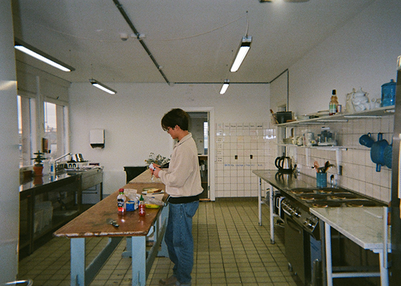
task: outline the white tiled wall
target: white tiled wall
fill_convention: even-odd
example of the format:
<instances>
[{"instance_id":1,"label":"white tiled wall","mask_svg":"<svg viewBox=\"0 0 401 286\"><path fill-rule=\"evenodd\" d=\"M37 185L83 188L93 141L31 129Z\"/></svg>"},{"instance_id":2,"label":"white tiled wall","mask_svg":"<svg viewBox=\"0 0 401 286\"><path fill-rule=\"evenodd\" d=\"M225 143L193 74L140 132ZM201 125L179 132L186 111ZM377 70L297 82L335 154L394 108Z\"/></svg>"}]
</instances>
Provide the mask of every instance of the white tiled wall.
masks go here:
<instances>
[{"instance_id":1,"label":"white tiled wall","mask_svg":"<svg viewBox=\"0 0 401 286\"><path fill-rule=\"evenodd\" d=\"M386 116L381 118L369 119L365 118L342 123L332 123L328 125L332 131L336 132L338 144L347 148L340 151L340 157L342 168L342 176L338 176L338 183L341 186L386 202L389 202L391 198L391 169L381 165L381 171L376 173L376 164L373 163L370 157L370 148L363 146L359 144L359 137L370 132L374 140L377 141L377 136L379 132L383 133L383 138L391 144L393 129L393 116ZM310 148L310 156L308 161L306 148L296 148L296 156L297 162L301 167L301 172L308 175L315 176L316 172L311 166L315 160L322 166L328 159L331 163L336 164L336 152ZM296 135L300 135L309 130L317 135L323 125L319 125L312 125L305 127L298 127L294 130ZM330 168L328 176L337 172L337 168Z\"/></svg>"},{"instance_id":2,"label":"white tiled wall","mask_svg":"<svg viewBox=\"0 0 401 286\"><path fill-rule=\"evenodd\" d=\"M257 196L258 180L251 170L260 169L271 169L275 170L274 161L278 154L277 137L276 139L277 130L276 126L265 123L216 123L216 171L215 175L216 189L216 197L240 197ZM376 172L376 165L370 160L370 149L359 144L359 136L370 132L376 142L378 132L383 133L383 137L391 144L391 138L393 130L393 116L386 116L381 118L349 120L348 122L332 123L325 125L320 124L294 127L294 136L301 135L308 131L319 134L322 126L329 126L332 132L336 132L337 144L346 147L339 152L342 168L342 175L338 177L338 185L386 202L390 202L391 192L391 170L383 165L380 172ZM327 160L336 165L336 152L313 148L297 147L290 147L289 153L294 159L303 174L315 176L316 172L311 166L315 160L322 166ZM337 167L331 167L328 176L337 172ZM265 182L262 188L266 188Z\"/></svg>"},{"instance_id":3,"label":"white tiled wall","mask_svg":"<svg viewBox=\"0 0 401 286\"><path fill-rule=\"evenodd\" d=\"M277 153L277 147L275 129L270 127L267 122L264 123L216 123L216 171L215 175L216 189L216 197L244 197L257 196L258 182L257 178L252 172L252 170L259 169L271 169Z\"/></svg>"}]
</instances>

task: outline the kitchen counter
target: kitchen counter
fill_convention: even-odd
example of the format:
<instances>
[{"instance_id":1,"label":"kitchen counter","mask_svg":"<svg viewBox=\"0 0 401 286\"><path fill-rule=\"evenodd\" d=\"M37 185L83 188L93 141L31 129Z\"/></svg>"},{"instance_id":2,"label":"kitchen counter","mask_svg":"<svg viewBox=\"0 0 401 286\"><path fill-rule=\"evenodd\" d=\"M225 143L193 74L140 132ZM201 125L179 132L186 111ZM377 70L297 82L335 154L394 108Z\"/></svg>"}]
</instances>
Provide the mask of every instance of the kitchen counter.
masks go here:
<instances>
[{"instance_id":1,"label":"kitchen counter","mask_svg":"<svg viewBox=\"0 0 401 286\"><path fill-rule=\"evenodd\" d=\"M379 250L383 248L384 237L383 216L383 207L356 207L354 208L349 207L345 208L312 208L311 213L315 215L320 219L353 241L364 249Z\"/></svg>"},{"instance_id":2,"label":"kitchen counter","mask_svg":"<svg viewBox=\"0 0 401 286\"><path fill-rule=\"evenodd\" d=\"M21 183L19 189L20 192L26 191L35 188L62 181L70 178L75 175L70 175L66 173L61 173L63 174L51 175L46 175L33 177L29 180L26 180Z\"/></svg>"},{"instance_id":3,"label":"kitchen counter","mask_svg":"<svg viewBox=\"0 0 401 286\"><path fill-rule=\"evenodd\" d=\"M284 191L296 188L308 188L316 186L316 178L301 174L282 174L276 170L253 170L252 172L257 176L259 181L258 192L258 207L259 225L262 225L262 204L267 204L270 206L274 206L274 189ZM271 243L275 244L274 225L274 217L279 217L279 214L274 212L274 207L269 207L270 217L270 229ZM264 201L262 199L262 187L261 189L262 179L270 185L269 195L269 199Z\"/></svg>"},{"instance_id":4,"label":"kitchen counter","mask_svg":"<svg viewBox=\"0 0 401 286\"><path fill-rule=\"evenodd\" d=\"M353 208L349 207L345 208L311 208L311 213L315 215L325 223L326 265L328 286L333 285L333 278L352 277L366 277L381 276L381 285L388 285L387 252L385 249L391 249L388 226L387 225L387 207L359 207ZM380 264L380 273L367 273L345 272L333 273L331 255L331 227L335 229L364 249L368 249L379 254Z\"/></svg>"},{"instance_id":5,"label":"kitchen counter","mask_svg":"<svg viewBox=\"0 0 401 286\"><path fill-rule=\"evenodd\" d=\"M47 175L34 177L29 180L25 180L19 187L20 203L20 238L19 240L20 258L31 254L39 246L43 239L47 239L47 235L78 215L81 211L81 206L78 200L81 194L79 177L66 174L60 174L55 176Z\"/></svg>"},{"instance_id":6,"label":"kitchen counter","mask_svg":"<svg viewBox=\"0 0 401 286\"><path fill-rule=\"evenodd\" d=\"M288 190L296 188L301 188L316 187L316 178L302 174L283 174L279 173L277 169L273 170L253 170L252 172L257 176L270 184L276 188L282 190Z\"/></svg>"}]
</instances>

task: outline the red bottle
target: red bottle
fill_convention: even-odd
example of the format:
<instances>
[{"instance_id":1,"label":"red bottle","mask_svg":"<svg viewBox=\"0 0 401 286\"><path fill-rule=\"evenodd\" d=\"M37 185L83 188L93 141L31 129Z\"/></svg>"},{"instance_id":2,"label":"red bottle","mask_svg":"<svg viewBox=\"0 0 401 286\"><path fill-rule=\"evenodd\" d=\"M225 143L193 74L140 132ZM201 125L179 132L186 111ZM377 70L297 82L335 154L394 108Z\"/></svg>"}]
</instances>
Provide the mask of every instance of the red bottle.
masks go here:
<instances>
[{"instance_id":1,"label":"red bottle","mask_svg":"<svg viewBox=\"0 0 401 286\"><path fill-rule=\"evenodd\" d=\"M117 196L117 200L118 214L120 215L124 215L126 210L126 198L124 194L124 190L125 189L121 188L119 190L119 195Z\"/></svg>"},{"instance_id":2,"label":"red bottle","mask_svg":"<svg viewBox=\"0 0 401 286\"><path fill-rule=\"evenodd\" d=\"M139 216L144 216L146 215L145 206L144 200L142 195L141 195L139 203Z\"/></svg>"}]
</instances>

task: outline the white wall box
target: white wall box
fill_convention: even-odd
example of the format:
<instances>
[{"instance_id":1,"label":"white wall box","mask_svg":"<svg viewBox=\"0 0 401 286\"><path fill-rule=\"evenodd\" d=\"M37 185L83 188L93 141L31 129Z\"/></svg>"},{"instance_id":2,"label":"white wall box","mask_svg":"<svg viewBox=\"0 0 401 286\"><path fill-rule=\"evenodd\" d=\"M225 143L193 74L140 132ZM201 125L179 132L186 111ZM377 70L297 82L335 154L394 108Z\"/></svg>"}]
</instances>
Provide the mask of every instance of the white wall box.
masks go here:
<instances>
[{"instance_id":1,"label":"white wall box","mask_svg":"<svg viewBox=\"0 0 401 286\"><path fill-rule=\"evenodd\" d=\"M92 148L104 148L105 142L105 130L103 129L92 129L94 130L90 130L90 144Z\"/></svg>"}]
</instances>

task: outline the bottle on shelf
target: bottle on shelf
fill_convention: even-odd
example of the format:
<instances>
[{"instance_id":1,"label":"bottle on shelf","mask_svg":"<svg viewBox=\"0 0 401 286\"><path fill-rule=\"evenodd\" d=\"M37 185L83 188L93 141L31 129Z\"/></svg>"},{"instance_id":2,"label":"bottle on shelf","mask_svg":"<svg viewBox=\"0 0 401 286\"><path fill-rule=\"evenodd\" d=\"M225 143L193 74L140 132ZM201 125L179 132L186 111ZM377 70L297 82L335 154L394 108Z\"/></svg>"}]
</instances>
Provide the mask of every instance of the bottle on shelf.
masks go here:
<instances>
[{"instance_id":1,"label":"bottle on shelf","mask_svg":"<svg viewBox=\"0 0 401 286\"><path fill-rule=\"evenodd\" d=\"M120 215L124 215L126 210L126 197L124 193L124 189L122 188L120 188L119 191L119 195L117 196L117 200L118 214Z\"/></svg>"},{"instance_id":2,"label":"bottle on shelf","mask_svg":"<svg viewBox=\"0 0 401 286\"><path fill-rule=\"evenodd\" d=\"M391 81L382 85L381 88L381 105L382 107L394 105L395 103L396 81L395 83L394 79L391 79Z\"/></svg>"},{"instance_id":3,"label":"bottle on shelf","mask_svg":"<svg viewBox=\"0 0 401 286\"><path fill-rule=\"evenodd\" d=\"M139 216L145 216L146 212L145 208L145 204L143 196L141 195L139 202Z\"/></svg>"},{"instance_id":4,"label":"bottle on shelf","mask_svg":"<svg viewBox=\"0 0 401 286\"><path fill-rule=\"evenodd\" d=\"M331 100L329 104L329 115L333 115L337 112L337 108L339 104L338 101L336 94L336 90L334 89L333 88L332 93Z\"/></svg>"}]
</instances>

